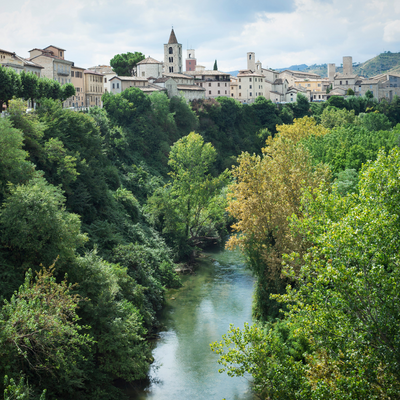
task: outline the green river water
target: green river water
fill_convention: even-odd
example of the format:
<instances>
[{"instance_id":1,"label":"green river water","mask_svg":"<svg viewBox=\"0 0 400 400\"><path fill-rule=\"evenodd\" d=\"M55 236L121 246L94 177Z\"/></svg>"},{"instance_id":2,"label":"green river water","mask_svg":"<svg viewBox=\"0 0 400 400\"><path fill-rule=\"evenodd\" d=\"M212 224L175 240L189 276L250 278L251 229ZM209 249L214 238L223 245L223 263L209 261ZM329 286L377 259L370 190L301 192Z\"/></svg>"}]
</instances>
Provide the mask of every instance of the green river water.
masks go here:
<instances>
[{"instance_id":1,"label":"green river water","mask_svg":"<svg viewBox=\"0 0 400 400\"><path fill-rule=\"evenodd\" d=\"M251 310L254 279L246 269L239 251L216 250L205 253L206 257L200 261L195 275L182 276L183 287L177 290L170 290L167 294L167 304L162 314L161 321L165 328L156 342L153 354L155 361L151 371L150 384L141 390L131 388L127 391L131 400L204 400L253 400L249 381L244 378L231 378L225 373L219 374L218 356L210 350L210 343L221 339L222 335L228 331L230 323L242 328L245 321L251 323Z\"/></svg>"}]
</instances>

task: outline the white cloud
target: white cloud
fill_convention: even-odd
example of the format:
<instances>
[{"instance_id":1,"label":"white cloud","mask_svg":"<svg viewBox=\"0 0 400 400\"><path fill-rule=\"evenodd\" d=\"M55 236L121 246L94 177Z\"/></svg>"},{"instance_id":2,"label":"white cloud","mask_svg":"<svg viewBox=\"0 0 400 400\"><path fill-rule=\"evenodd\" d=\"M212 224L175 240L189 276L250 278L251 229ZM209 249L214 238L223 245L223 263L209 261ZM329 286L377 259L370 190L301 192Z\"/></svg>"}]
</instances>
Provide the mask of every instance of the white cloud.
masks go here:
<instances>
[{"instance_id":1,"label":"white cloud","mask_svg":"<svg viewBox=\"0 0 400 400\"><path fill-rule=\"evenodd\" d=\"M392 21L387 23L384 28L384 34L383 38L385 42L392 43L390 42L398 43L400 40L400 19L398 20Z\"/></svg>"},{"instance_id":2,"label":"white cloud","mask_svg":"<svg viewBox=\"0 0 400 400\"><path fill-rule=\"evenodd\" d=\"M343 55L353 55L353 60L361 62L385 50L398 51L400 43L400 2L395 0L257 0L247 3L240 0L192 0L175 0L168 2L160 0L121 0L117 3L106 0L71 0L67 2L55 2L51 0L15 0L2 6L2 40L1 47L27 57L29 49L36 47L42 48L52 44L67 49L66 57L80 66L87 67L98 64L107 64L116 53L140 51L159 60L163 59L163 44L167 42L172 24L183 48L195 47L198 62L210 69L217 58L219 68L227 71L246 67L246 51L254 51L263 64L275 68L304 63L308 64L333 62L340 63Z\"/></svg>"}]
</instances>

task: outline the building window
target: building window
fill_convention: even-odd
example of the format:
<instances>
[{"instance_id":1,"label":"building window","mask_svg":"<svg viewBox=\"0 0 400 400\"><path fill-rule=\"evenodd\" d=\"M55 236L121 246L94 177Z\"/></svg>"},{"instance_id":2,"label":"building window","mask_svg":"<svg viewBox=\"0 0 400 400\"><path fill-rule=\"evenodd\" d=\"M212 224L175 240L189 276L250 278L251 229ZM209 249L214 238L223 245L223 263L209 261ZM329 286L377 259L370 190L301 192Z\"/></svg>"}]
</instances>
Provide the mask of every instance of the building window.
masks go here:
<instances>
[{"instance_id":1,"label":"building window","mask_svg":"<svg viewBox=\"0 0 400 400\"><path fill-rule=\"evenodd\" d=\"M142 77L146 76L145 75L145 71L142 71Z\"/></svg>"},{"instance_id":2,"label":"building window","mask_svg":"<svg viewBox=\"0 0 400 400\"><path fill-rule=\"evenodd\" d=\"M227 91L225 89L225 94L227 94Z\"/></svg>"},{"instance_id":3,"label":"building window","mask_svg":"<svg viewBox=\"0 0 400 400\"><path fill-rule=\"evenodd\" d=\"M342 81L340 81L340 85L342 85Z\"/></svg>"},{"instance_id":4,"label":"building window","mask_svg":"<svg viewBox=\"0 0 400 400\"><path fill-rule=\"evenodd\" d=\"M211 95L211 89L209 92L209 95Z\"/></svg>"},{"instance_id":5,"label":"building window","mask_svg":"<svg viewBox=\"0 0 400 400\"><path fill-rule=\"evenodd\" d=\"M115 83L113 83L112 86L113 89L115 89Z\"/></svg>"},{"instance_id":6,"label":"building window","mask_svg":"<svg viewBox=\"0 0 400 400\"><path fill-rule=\"evenodd\" d=\"M209 83L208 86L211 87L211 83Z\"/></svg>"},{"instance_id":7,"label":"building window","mask_svg":"<svg viewBox=\"0 0 400 400\"><path fill-rule=\"evenodd\" d=\"M220 90L218 90L218 94L220 94Z\"/></svg>"},{"instance_id":8,"label":"building window","mask_svg":"<svg viewBox=\"0 0 400 400\"><path fill-rule=\"evenodd\" d=\"M249 82L252 82L252 78L249 78Z\"/></svg>"},{"instance_id":9,"label":"building window","mask_svg":"<svg viewBox=\"0 0 400 400\"><path fill-rule=\"evenodd\" d=\"M173 54L173 48L171 47L169 47L169 54Z\"/></svg>"},{"instance_id":10,"label":"building window","mask_svg":"<svg viewBox=\"0 0 400 400\"><path fill-rule=\"evenodd\" d=\"M239 89L241 89L241 85L239 85Z\"/></svg>"},{"instance_id":11,"label":"building window","mask_svg":"<svg viewBox=\"0 0 400 400\"><path fill-rule=\"evenodd\" d=\"M321 87L321 84L318 84L318 87Z\"/></svg>"},{"instance_id":12,"label":"building window","mask_svg":"<svg viewBox=\"0 0 400 400\"><path fill-rule=\"evenodd\" d=\"M239 78L239 82L241 82L241 78Z\"/></svg>"},{"instance_id":13,"label":"building window","mask_svg":"<svg viewBox=\"0 0 400 400\"><path fill-rule=\"evenodd\" d=\"M119 83L117 81L117 89L119 89Z\"/></svg>"},{"instance_id":14,"label":"building window","mask_svg":"<svg viewBox=\"0 0 400 400\"><path fill-rule=\"evenodd\" d=\"M169 57L169 62L172 63L173 61L173 57Z\"/></svg>"},{"instance_id":15,"label":"building window","mask_svg":"<svg viewBox=\"0 0 400 400\"><path fill-rule=\"evenodd\" d=\"M107 83L107 78L103 78L105 79L104 82Z\"/></svg>"},{"instance_id":16,"label":"building window","mask_svg":"<svg viewBox=\"0 0 400 400\"><path fill-rule=\"evenodd\" d=\"M173 67L169 67L169 72L172 73L173 73Z\"/></svg>"},{"instance_id":17,"label":"building window","mask_svg":"<svg viewBox=\"0 0 400 400\"><path fill-rule=\"evenodd\" d=\"M227 87L227 83L225 83L225 87Z\"/></svg>"},{"instance_id":18,"label":"building window","mask_svg":"<svg viewBox=\"0 0 400 400\"><path fill-rule=\"evenodd\" d=\"M250 97L252 97L252 92L250 92Z\"/></svg>"},{"instance_id":19,"label":"building window","mask_svg":"<svg viewBox=\"0 0 400 400\"><path fill-rule=\"evenodd\" d=\"M191 65L191 61L189 61L189 65Z\"/></svg>"},{"instance_id":20,"label":"building window","mask_svg":"<svg viewBox=\"0 0 400 400\"><path fill-rule=\"evenodd\" d=\"M252 85L250 85L249 88L252 89Z\"/></svg>"},{"instance_id":21,"label":"building window","mask_svg":"<svg viewBox=\"0 0 400 400\"><path fill-rule=\"evenodd\" d=\"M249 56L249 60L251 60L251 53Z\"/></svg>"},{"instance_id":22,"label":"building window","mask_svg":"<svg viewBox=\"0 0 400 400\"><path fill-rule=\"evenodd\" d=\"M241 93L239 93L239 97L241 97Z\"/></svg>"},{"instance_id":23,"label":"building window","mask_svg":"<svg viewBox=\"0 0 400 400\"><path fill-rule=\"evenodd\" d=\"M71 77L74 77L74 71L71 71Z\"/></svg>"},{"instance_id":24,"label":"building window","mask_svg":"<svg viewBox=\"0 0 400 400\"><path fill-rule=\"evenodd\" d=\"M346 79L346 85L348 85L348 81Z\"/></svg>"},{"instance_id":25,"label":"building window","mask_svg":"<svg viewBox=\"0 0 400 400\"><path fill-rule=\"evenodd\" d=\"M220 87L220 83L218 83L218 87Z\"/></svg>"}]
</instances>

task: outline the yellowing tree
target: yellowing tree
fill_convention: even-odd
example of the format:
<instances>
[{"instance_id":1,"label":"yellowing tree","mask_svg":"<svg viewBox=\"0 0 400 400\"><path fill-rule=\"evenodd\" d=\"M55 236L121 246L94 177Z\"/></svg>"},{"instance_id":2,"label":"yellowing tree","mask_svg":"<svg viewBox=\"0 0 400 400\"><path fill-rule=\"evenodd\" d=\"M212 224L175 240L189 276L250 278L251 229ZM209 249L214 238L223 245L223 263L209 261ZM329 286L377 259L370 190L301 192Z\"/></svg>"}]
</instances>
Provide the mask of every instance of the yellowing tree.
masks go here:
<instances>
[{"instance_id":1,"label":"yellowing tree","mask_svg":"<svg viewBox=\"0 0 400 400\"><path fill-rule=\"evenodd\" d=\"M306 117L300 119L295 119L293 125L282 125L277 127L278 134L273 138L269 137L260 157L244 153L239 157L239 165L232 170L237 182L230 187L228 211L237 221L232 227L238 234L232 236L227 244L229 248L239 246L247 256L250 267L257 278L255 314L258 318L265 319L269 316L276 316L279 308L277 303L269 299L271 293L283 293L288 280L282 277L282 253L303 252L304 245L301 237L295 237L290 233L288 217L294 214L301 216L300 203L302 189L308 187L317 187L329 177L328 168L323 166L314 167L307 149L301 144L301 140L313 135L320 136L329 133L327 129L315 123L312 118Z\"/></svg>"}]
</instances>

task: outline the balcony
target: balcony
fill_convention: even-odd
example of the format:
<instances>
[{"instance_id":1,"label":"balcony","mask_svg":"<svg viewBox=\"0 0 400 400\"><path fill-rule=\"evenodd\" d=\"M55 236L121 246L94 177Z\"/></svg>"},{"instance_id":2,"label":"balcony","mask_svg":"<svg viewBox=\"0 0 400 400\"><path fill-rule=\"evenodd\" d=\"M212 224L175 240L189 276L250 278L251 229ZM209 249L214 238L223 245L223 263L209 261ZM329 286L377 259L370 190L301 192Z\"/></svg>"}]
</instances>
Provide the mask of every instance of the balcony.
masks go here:
<instances>
[{"instance_id":1,"label":"balcony","mask_svg":"<svg viewBox=\"0 0 400 400\"><path fill-rule=\"evenodd\" d=\"M69 72L59 71L57 71L57 75L64 76L68 76L70 75Z\"/></svg>"}]
</instances>

